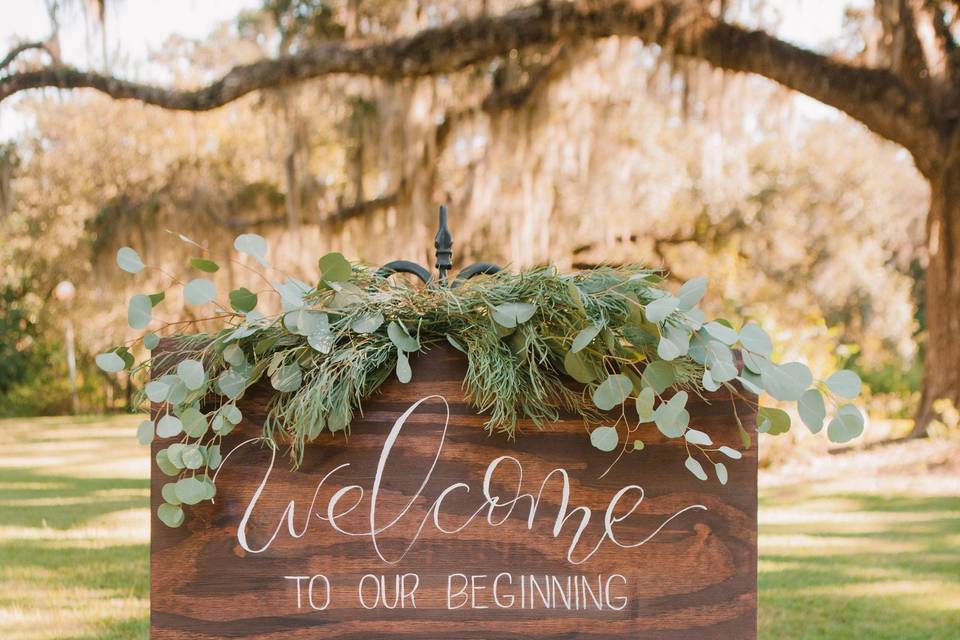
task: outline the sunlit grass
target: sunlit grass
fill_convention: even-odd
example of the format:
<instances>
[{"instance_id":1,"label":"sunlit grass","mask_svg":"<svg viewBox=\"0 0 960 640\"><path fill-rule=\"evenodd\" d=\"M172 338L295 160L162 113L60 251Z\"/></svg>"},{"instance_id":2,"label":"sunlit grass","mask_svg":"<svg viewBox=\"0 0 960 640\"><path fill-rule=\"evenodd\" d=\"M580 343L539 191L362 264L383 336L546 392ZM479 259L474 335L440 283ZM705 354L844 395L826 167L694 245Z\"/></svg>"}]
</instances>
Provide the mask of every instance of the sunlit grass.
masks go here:
<instances>
[{"instance_id":1,"label":"sunlit grass","mask_svg":"<svg viewBox=\"0 0 960 640\"><path fill-rule=\"evenodd\" d=\"M133 438L139 417L0 420L0 640L77 639L142 639L148 637L149 583L148 454ZM848 479L762 491L760 519L760 637L790 639L948 640L960 636L960 497L915 491L889 494L864 489L862 473Z\"/></svg>"}]
</instances>

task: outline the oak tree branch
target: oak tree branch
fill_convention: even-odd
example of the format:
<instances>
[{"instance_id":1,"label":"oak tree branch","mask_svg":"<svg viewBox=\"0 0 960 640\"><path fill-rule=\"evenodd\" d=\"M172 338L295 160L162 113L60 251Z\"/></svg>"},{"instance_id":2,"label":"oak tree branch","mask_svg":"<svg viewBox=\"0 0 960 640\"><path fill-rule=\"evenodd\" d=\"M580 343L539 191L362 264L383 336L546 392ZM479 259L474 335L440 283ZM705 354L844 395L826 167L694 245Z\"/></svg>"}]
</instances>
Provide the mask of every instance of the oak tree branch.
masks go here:
<instances>
[{"instance_id":1,"label":"oak tree branch","mask_svg":"<svg viewBox=\"0 0 960 640\"><path fill-rule=\"evenodd\" d=\"M669 48L679 54L697 58L726 70L758 74L843 111L884 137L912 150L922 171L930 171L921 156L940 144L937 118L929 101L888 70L855 65L787 43L763 31L753 30L722 21L705 11L703 3L686 0L594 0L590 2L542 2L498 15L462 19L409 36L377 43L328 42L292 55L237 66L207 86L191 90L179 90L138 83L61 64L0 77L0 101L24 90L48 87L68 89L91 88L117 99L133 99L168 109L202 111L217 108L252 92L334 74L353 74L395 79L451 73L516 49L617 36L634 37Z\"/></svg>"}]
</instances>

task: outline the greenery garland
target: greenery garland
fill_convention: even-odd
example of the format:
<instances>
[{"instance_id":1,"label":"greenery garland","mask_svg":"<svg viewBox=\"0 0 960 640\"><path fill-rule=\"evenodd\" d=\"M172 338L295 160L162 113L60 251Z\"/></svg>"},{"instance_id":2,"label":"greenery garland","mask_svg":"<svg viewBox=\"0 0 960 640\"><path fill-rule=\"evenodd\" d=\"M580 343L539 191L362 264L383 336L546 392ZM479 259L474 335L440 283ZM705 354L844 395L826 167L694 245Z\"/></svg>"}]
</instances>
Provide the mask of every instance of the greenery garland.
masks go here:
<instances>
[{"instance_id":1,"label":"greenery garland","mask_svg":"<svg viewBox=\"0 0 960 640\"><path fill-rule=\"evenodd\" d=\"M663 274L640 266L604 267L569 275L547 268L477 277L456 288L437 286L416 287L387 280L369 268L352 264L336 252L320 258L318 283L310 285L290 276L275 282L243 260L233 261L258 273L280 299L281 312L268 316L256 311L260 295L242 287L228 293L229 307L218 302L215 283L203 276L184 282L165 272L190 305L214 305L224 325L218 333L177 334L176 349L137 364L128 344L96 356L97 365L107 372L152 368L154 376L145 386L141 398L160 405L157 417L139 424L138 439L147 445L156 437L178 439L155 456L159 470L174 479L163 486L158 518L173 528L185 521L182 506L213 498L216 488L210 474L221 464L221 441L243 417L235 402L254 384L267 377L275 392L270 401L262 438L272 446L289 443L294 466L301 461L305 444L325 431L348 433L353 414L393 374L404 384L411 379L409 355L447 342L466 354L468 366L464 383L469 402L488 417L485 428L516 437L521 419L542 426L558 419L561 410L581 415L593 447L621 455L643 450L640 427L651 422L665 437L682 441L687 451L686 468L700 480L707 480L704 462L724 485L729 474L722 458L739 459L739 450L713 445L710 435L691 426L686 406L689 395L726 389L733 400L767 393L776 400L795 402L800 418L814 434L822 429L830 402L834 412L826 431L833 442L846 442L863 432L863 415L850 401L860 393L860 378L846 369L817 382L804 363L773 363L771 339L752 322L737 330L726 320L707 321L698 305L706 291L706 278L691 279L673 295L663 288ZM133 295L128 305L128 322L133 329L148 329L154 307L164 300L166 292ZM756 431L777 435L790 430L791 416L780 408L759 406ZM267 241L253 233L237 237L234 248L268 270ZM123 247L117 253L118 267L132 274L148 268L134 249ZM190 268L212 274L220 267L208 258L194 258ZM156 349L161 336L150 330L140 339L148 350ZM737 417L745 448L751 435ZM735 362L734 348L741 350L742 364ZM180 238L202 251L202 247L181 234ZM160 332L179 326L167 323Z\"/></svg>"}]
</instances>

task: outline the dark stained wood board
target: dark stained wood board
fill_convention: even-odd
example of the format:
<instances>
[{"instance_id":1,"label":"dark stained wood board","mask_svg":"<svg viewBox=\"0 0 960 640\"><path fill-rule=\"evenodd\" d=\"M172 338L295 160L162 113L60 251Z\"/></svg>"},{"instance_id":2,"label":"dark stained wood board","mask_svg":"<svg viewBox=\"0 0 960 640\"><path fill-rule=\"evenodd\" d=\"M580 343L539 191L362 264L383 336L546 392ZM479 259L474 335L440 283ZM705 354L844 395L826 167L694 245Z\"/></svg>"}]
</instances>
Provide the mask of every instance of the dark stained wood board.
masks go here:
<instances>
[{"instance_id":1,"label":"dark stained wood board","mask_svg":"<svg viewBox=\"0 0 960 640\"><path fill-rule=\"evenodd\" d=\"M169 529L151 516L151 637L157 639L440 639L582 638L723 639L756 638L757 456L756 440L740 461L726 460L731 480L721 487L708 467L710 481L700 482L684 468L684 445L665 441L651 423L638 432L647 448L625 456L601 479L614 456L592 448L581 420L568 416L540 433L530 424L515 441L482 430L483 418L464 401L462 383L466 362L457 351L439 347L413 361L413 381L405 385L393 379L364 403L364 416L355 418L349 438L325 435L309 446L300 469L292 472L285 452L280 450L245 529L247 550L238 540L238 527L270 464L270 451L253 443L239 448L225 462L219 476L216 503L186 507L187 521L178 529ZM722 392L705 400L690 398L691 425L709 433L716 444L742 448L728 394ZM335 524L356 535L370 531L371 494L384 443L398 418L417 400L439 394L449 405L449 423L445 434L446 404L436 396L423 402L404 423L383 468L375 511L379 557L370 536L339 534L326 518L331 497L339 488L354 485L335 506ZM223 442L224 453L260 433L269 390L251 390L239 403L245 419ZM610 525L617 540L627 546L658 532L640 547L622 548L605 537L604 516L614 494L630 484L644 488L643 500L627 517ZM532 499L519 498L508 518L506 502L521 492L536 496L546 476L559 467L569 474L569 519L554 536L563 482L556 471L545 484L531 530L527 522ZM566 553L580 521L580 505L592 509L590 520L573 552L576 561L601 542L586 562L571 564ZM492 459L511 455L492 472L489 494L502 504L491 510L483 495L484 475ZM154 467L152 474L152 509L161 504L160 489L169 479ZM640 495L632 488L618 501L613 517L625 516ZM288 534L284 511L293 499L297 538ZM458 533L442 533L433 524L434 511L442 528L453 529L487 506ZM460 481L470 487L450 490L438 511L430 508L445 489ZM742 401L736 406L744 424L753 424L753 410ZM266 550L254 554L268 541L279 523L280 531ZM308 597L310 577L314 584L312 609ZM169 442L156 441L153 454ZM398 575L405 598L397 596ZM423 484L439 448L436 464Z\"/></svg>"}]
</instances>

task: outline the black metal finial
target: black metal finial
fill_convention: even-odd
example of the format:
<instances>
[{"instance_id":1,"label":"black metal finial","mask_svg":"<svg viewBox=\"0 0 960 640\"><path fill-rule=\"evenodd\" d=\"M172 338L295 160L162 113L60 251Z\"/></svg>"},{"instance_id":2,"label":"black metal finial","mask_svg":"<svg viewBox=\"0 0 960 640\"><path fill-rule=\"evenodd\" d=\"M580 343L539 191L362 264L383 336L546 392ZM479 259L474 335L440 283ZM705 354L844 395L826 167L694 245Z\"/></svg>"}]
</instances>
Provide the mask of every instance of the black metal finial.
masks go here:
<instances>
[{"instance_id":1,"label":"black metal finial","mask_svg":"<svg viewBox=\"0 0 960 640\"><path fill-rule=\"evenodd\" d=\"M447 283L448 272L452 269L453 241L452 235L448 227L447 218L448 209L446 205L441 205L439 209L439 225L437 233L435 237L436 261L436 267L438 271L439 281L443 286Z\"/></svg>"},{"instance_id":2,"label":"black metal finial","mask_svg":"<svg viewBox=\"0 0 960 640\"><path fill-rule=\"evenodd\" d=\"M439 211L439 227L435 239L436 263L439 284L445 287L448 283L448 273L452 269L453 241L452 235L448 227L447 216L448 211L446 205L441 205ZM426 284L430 284L431 280L430 272L422 266L406 260L397 260L385 264L378 270L378 274L384 277L388 277L394 273L407 273L415 275ZM460 271L454 281L452 286L457 287L464 281L477 275L491 275L501 270L499 266L491 263L481 262L472 264Z\"/></svg>"}]
</instances>

